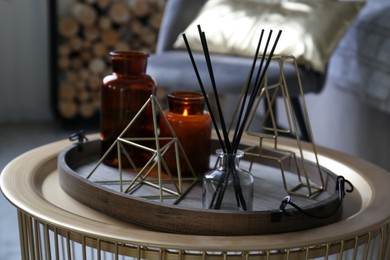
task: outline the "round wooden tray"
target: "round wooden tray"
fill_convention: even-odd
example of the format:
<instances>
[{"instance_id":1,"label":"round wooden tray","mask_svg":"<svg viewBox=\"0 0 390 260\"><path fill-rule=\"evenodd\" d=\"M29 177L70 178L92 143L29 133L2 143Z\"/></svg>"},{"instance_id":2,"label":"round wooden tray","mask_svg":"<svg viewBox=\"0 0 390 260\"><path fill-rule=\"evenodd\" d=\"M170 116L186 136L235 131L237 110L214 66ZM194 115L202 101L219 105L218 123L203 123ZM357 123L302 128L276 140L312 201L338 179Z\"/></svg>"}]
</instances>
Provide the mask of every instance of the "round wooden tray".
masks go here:
<instances>
[{"instance_id":1,"label":"round wooden tray","mask_svg":"<svg viewBox=\"0 0 390 260\"><path fill-rule=\"evenodd\" d=\"M325 189L314 197L296 196L291 196L294 203L299 205L309 216L289 207L289 215L283 214L279 209L282 200L288 194L283 186L282 177L279 169L272 167L259 160L255 162L251 172L255 177L255 187L254 210L250 212L242 212L218 210L206 210L201 208L201 184L196 184L181 201L178 205L174 205L171 199L166 199L162 202L157 199L146 199L137 195L131 195L120 192L118 185L114 185L111 180L115 177L119 180L119 172L115 169L101 164L91 178L85 179L98 162L100 154L100 140L94 140L84 144L81 151L75 146L69 146L60 153L58 157L59 184L65 192L78 201L96 210L113 217L154 230L158 230L172 233L200 235L261 235L304 230L329 224L338 221L342 213L338 192L336 188L336 178L338 174L321 167L325 182ZM312 161L306 160L304 162L309 170L309 180L315 184L319 185L319 178L316 166ZM286 170L285 175L287 181L296 182L298 176ZM253 142L244 138L243 149ZM240 165L247 163L245 156ZM217 149L217 141L212 143ZM125 173L131 176L131 172Z\"/></svg>"}]
</instances>

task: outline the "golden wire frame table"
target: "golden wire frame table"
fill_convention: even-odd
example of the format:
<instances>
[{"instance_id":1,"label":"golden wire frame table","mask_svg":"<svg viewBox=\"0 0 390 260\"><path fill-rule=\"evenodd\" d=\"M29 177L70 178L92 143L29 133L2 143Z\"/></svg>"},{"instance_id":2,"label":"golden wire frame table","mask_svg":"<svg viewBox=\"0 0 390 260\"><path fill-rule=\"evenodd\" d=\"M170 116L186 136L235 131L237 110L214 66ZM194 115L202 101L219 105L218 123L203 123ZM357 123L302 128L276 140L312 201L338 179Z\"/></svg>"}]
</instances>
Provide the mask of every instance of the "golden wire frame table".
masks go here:
<instances>
[{"instance_id":1,"label":"golden wire frame table","mask_svg":"<svg viewBox=\"0 0 390 260\"><path fill-rule=\"evenodd\" d=\"M355 191L345 197L343 205L343 218L338 222L317 228L303 231L279 234L252 236L204 236L173 234L150 230L109 217L83 205L66 194L58 185L57 156L65 148L70 145L71 141L63 140L34 149L16 158L5 167L0 177L1 189L5 196L18 210L20 241L22 252L22 259L271 259L376 259L381 260L390 258L390 209L388 202L390 195L390 173L365 161L334 150L318 147L319 162L323 166L353 182ZM280 145L292 149L293 141L281 138ZM253 144L258 140L245 135L242 143ZM312 153L304 150L307 160L314 160Z\"/></svg>"}]
</instances>

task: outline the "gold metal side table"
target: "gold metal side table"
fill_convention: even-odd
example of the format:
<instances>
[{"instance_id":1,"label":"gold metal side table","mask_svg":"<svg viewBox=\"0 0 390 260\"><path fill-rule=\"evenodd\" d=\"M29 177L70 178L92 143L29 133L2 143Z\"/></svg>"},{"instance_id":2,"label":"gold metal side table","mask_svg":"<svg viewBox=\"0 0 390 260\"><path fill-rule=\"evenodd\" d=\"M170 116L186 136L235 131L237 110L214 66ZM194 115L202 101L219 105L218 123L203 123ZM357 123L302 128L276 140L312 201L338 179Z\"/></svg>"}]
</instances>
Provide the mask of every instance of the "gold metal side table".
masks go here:
<instances>
[{"instance_id":1,"label":"gold metal side table","mask_svg":"<svg viewBox=\"0 0 390 260\"><path fill-rule=\"evenodd\" d=\"M355 191L345 198L342 219L332 224L304 231L270 235L248 236L203 236L172 234L150 230L109 217L83 205L66 194L58 185L57 160L58 153L71 144L68 140L63 140L34 149L16 158L5 167L0 177L1 189L5 196L18 210L22 259L273 259L390 259L390 207L388 202L390 197L390 173L363 160L332 150L319 147L318 152L321 165L335 172L339 172L354 184ZM280 145L288 147L294 144L288 139L282 139ZM254 141L249 137L244 137L244 141L249 142ZM306 156L310 159L310 151Z\"/></svg>"}]
</instances>

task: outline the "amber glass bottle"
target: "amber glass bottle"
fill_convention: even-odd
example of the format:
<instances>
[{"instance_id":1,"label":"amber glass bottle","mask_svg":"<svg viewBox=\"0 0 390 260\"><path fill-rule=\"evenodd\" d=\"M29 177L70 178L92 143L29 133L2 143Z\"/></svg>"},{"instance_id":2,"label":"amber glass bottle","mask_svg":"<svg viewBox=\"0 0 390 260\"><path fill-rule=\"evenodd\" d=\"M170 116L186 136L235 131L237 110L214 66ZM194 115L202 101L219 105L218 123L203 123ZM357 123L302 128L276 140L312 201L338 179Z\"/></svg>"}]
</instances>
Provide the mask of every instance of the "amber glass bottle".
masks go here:
<instances>
[{"instance_id":1,"label":"amber glass bottle","mask_svg":"<svg viewBox=\"0 0 390 260\"><path fill-rule=\"evenodd\" d=\"M209 170L211 138L211 120L210 115L206 112L204 112L204 98L202 94L190 92L174 92L168 96L169 109L163 112L166 118L176 135L185 152L196 175L202 175ZM177 173L176 156L173 148L167 151L164 157L170 170L174 173ZM183 176L191 176L191 171L183 156L184 155L179 155L181 172ZM160 137L167 137L171 136L169 129L164 119L160 116Z\"/></svg>"},{"instance_id":2,"label":"amber glass bottle","mask_svg":"<svg viewBox=\"0 0 390 260\"><path fill-rule=\"evenodd\" d=\"M102 154L105 153L116 139L135 116L151 95L156 93L156 83L146 72L148 53L139 51L117 51L111 53L113 73L104 78L101 90L101 120L100 135L102 143ZM134 122L126 133L125 138L153 137L153 125L151 108L149 105L140 116ZM145 149L136 148L135 146L125 145L128 154L137 166L141 166L147 162L151 155ZM116 146L104 161L107 165L118 166L117 150ZM122 165L126 167L130 166L129 161L122 155ZM137 142L143 145L149 145L145 142ZM148 143L153 145L153 141Z\"/></svg>"}]
</instances>

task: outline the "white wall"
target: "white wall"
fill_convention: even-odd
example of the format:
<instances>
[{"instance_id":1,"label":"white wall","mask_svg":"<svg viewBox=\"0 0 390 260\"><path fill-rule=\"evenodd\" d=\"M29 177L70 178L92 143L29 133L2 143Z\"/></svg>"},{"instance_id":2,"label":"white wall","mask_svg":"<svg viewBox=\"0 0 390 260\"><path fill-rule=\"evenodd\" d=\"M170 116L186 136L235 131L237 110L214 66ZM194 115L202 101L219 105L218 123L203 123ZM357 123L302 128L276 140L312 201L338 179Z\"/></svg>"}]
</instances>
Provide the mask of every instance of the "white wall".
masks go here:
<instances>
[{"instance_id":1,"label":"white wall","mask_svg":"<svg viewBox=\"0 0 390 260\"><path fill-rule=\"evenodd\" d=\"M335 87L330 74L328 81L323 91L319 94L311 94L306 97L314 138L317 145L330 148L360 157L385 169L390 171L390 162L389 158L390 150L390 114L382 112L363 102L359 96L354 93Z\"/></svg>"},{"instance_id":2,"label":"white wall","mask_svg":"<svg viewBox=\"0 0 390 260\"><path fill-rule=\"evenodd\" d=\"M48 22L47 7L47 0L0 0L0 85L0 123L7 122L41 120L51 119L48 60L48 33L47 26Z\"/></svg>"}]
</instances>

